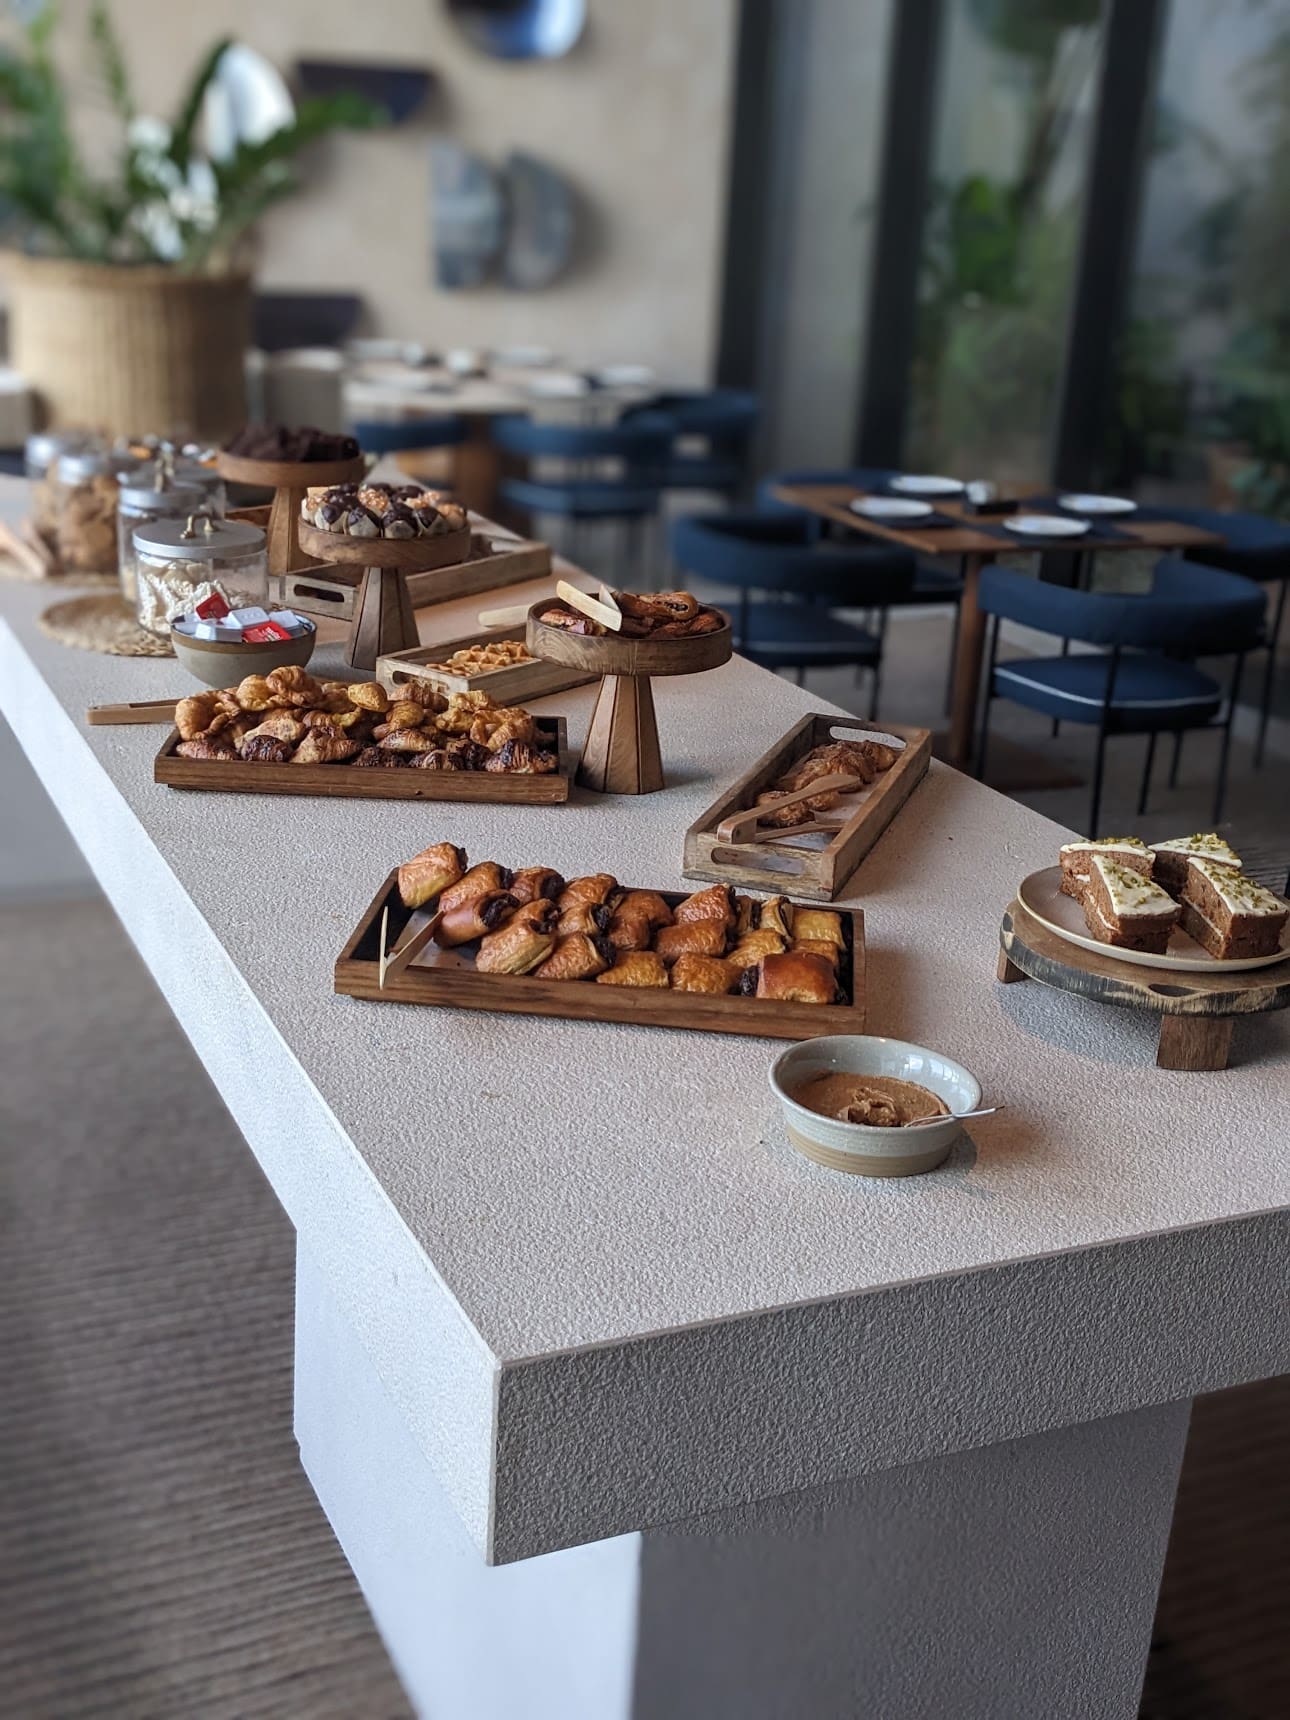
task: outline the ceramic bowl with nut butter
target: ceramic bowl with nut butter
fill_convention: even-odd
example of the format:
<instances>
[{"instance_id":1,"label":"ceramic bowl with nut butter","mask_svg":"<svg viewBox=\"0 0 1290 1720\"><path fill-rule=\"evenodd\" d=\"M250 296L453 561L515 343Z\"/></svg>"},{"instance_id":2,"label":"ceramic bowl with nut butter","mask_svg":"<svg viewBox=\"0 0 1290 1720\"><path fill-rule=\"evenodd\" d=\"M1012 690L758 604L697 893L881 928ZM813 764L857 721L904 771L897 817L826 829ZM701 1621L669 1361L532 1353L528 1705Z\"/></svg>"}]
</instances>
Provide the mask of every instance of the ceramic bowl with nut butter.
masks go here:
<instances>
[{"instance_id":1,"label":"ceramic bowl with nut butter","mask_svg":"<svg viewBox=\"0 0 1290 1720\"><path fill-rule=\"evenodd\" d=\"M830 1169L868 1177L908 1177L932 1170L944 1162L962 1131L961 1114L976 1111L981 1102L981 1086L966 1068L929 1048L885 1037L849 1035L817 1038L794 1044L777 1058L770 1069L770 1085L780 1103L790 1144L805 1156Z\"/></svg>"}]
</instances>

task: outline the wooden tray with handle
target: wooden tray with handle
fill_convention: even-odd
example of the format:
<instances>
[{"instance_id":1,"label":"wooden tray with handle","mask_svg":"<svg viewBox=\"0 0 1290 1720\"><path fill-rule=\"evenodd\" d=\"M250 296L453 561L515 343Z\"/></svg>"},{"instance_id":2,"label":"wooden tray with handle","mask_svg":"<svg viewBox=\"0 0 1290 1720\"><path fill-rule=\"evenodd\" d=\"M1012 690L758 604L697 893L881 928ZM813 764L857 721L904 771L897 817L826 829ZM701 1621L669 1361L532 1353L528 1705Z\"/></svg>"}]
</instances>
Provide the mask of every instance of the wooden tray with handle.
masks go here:
<instances>
[{"instance_id":1,"label":"wooden tray with handle","mask_svg":"<svg viewBox=\"0 0 1290 1720\"><path fill-rule=\"evenodd\" d=\"M334 965L335 992L361 999L727 1033L794 1040L865 1031L865 967L864 916L859 910L841 913L845 945L838 975L845 1000L832 1005L807 1004L732 995L719 996L658 989L601 986L592 981L540 981L527 976L480 974L474 966L472 947L442 951L430 941L426 928L434 922L433 906L411 911L401 903L395 869L384 881ZM685 899L686 892L659 892L672 907Z\"/></svg>"},{"instance_id":2,"label":"wooden tray with handle","mask_svg":"<svg viewBox=\"0 0 1290 1720\"><path fill-rule=\"evenodd\" d=\"M708 808L685 833L682 868L684 876L764 889L780 889L813 901L832 901L926 774L931 756L931 731L816 713L805 716ZM901 749L896 763L870 784L844 794L838 806L803 826L783 828L758 826L754 803L759 793L768 791L813 749L832 740L878 739ZM824 783L818 782L787 801L823 791Z\"/></svg>"},{"instance_id":3,"label":"wooden tray with handle","mask_svg":"<svg viewBox=\"0 0 1290 1720\"><path fill-rule=\"evenodd\" d=\"M525 642L526 626L521 624L485 630L427 647L419 647L378 657L375 668L376 677L392 692L409 681L425 682L447 693L483 690L498 705L520 703L597 680L597 675L538 658L498 668L461 673L438 667L460 649L504 641Z\"/></svg>"},{"instance_id":4,"label":"wooden tray with handle","mask_svg":"<svg viewBox=\"0 0 1290 1720\"><path fill-rule=\"evenodd\" d=\"M405 582L414 608L421 608L547 576L552 572L552 549L546 543L514 537L478 519L473 521L470 554L446 567L405 571ZM324 568L302 567L279 576L274 588L275 603L300 613L346 620L353 619L362 569L334 565ZM477 553L484 540L492 544L491 553Z\"/></svg>"},{"instance_id":5,"label":"wooden tray with handle","mask_svg":"<svg viewBox=\"0 0 1290 1720\"><path fill-rule=\"evenodd\" d=\"M326 797L411 799L513 803L524 805L565 803L569 797L573 766L568 747L566 721L562 716L537 718L540 743L559 754L559 771L540 776L481 771L431 771L415 768L356 768L346 762L302 765L215 759L193 760L177 755L180 734L173 728L154 760L154 780L173 788L223 792L298 795Z\"/></svg>"}]
</instances>

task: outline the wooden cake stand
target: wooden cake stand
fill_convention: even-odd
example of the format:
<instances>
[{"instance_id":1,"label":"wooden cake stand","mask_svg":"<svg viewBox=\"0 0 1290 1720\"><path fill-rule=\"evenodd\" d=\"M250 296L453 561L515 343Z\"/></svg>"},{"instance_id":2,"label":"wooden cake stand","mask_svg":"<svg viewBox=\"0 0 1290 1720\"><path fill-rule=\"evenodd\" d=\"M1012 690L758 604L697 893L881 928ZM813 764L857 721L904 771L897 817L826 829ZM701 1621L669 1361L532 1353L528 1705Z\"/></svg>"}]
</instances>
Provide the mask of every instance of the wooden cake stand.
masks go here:
<instances>
[{"instance_id":1,"label":"wooden cake stand","mask_svg":"<svg viewBox=\"0 0 1290 1720\"><path fill-rule=\"evenodd\" d=\"M1140 966L1082 949L1064 940L1035 920L1016 898L1005 912L1001 926L998 977L1005 984L1026 978L1103 1003L1147 1010L1161 1016L1156 1066L1173 1070L1204 1071L1226 1068L1235 1018L1290 1007L1290 961L1255 970L1198 972Z\"/></svg>"},{"instance_id":2,"label":"wooden cake stand","mask_svg":"<svg viewBox=\"0 0 1290 1720\"><path fill-rule=\"evenodd\" d=\"M651 677L693 674L721 666L732 656L732 637L728 617L719 631L690 638L663 639L625 638L618 634L586 635L542 623L539 615L552 604L549 599L530 608L525 641L531 654L603 678L577 773L578 782L599 792L629 794L651 793L665 787L652 689Z\"/></svg>"},{"instance_id":3,"label":"wooden cake stand","mask_svg":"<svg viewBox=\"0 0 1290 1720\"><path fill-rule=\"evenodd\" d=\"M355 668L373 671L379 656L416 647L420 642L406 578L408 572L422 572L462 562L470 555L471 530L467 528L418 539L360 538L320 530L299 521L299 540L304 552L321 560L365 569L346 651L347 661Z\"/></svg>"},{"instance_id":4,"label":"wooden cake stand","mask_svg":"<svg viewBox=\"0 0 1290 1720\"><path fill-rule=\"evenodd\" d=\"M250 459L220 451L216 458L217 470L226 481L275 490L266 526L268 565L270 575L288 574L310 564L312 557L303 553L299 534L301 525L300 510L307 488L360 481L368 470L362 455L343 461L279 462ZM327 551L320 556L323 561L334 559Z\"/></svg>"}]
</instances>

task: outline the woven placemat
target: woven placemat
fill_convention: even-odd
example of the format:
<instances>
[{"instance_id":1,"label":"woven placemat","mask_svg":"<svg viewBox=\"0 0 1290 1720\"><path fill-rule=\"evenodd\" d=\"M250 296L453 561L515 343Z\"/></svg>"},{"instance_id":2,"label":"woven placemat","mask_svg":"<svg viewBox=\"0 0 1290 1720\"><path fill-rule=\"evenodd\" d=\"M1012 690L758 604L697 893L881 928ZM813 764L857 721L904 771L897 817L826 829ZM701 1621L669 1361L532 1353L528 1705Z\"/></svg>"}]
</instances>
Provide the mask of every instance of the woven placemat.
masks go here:
<instances>
[{"instance_id":1,"label":"woven placemat","mask_svg":"<svg viewBox=\"0 0 1290 1720\"><path fill-rule=\"evenodd\" d=\"M169 643L151 634L140 627L118 591L114 593L81 596L54 604L39 616L39 626L48 636L63 644L100 653L134 657L166 657L174 655Z\"/></svg>"}]
</instances>

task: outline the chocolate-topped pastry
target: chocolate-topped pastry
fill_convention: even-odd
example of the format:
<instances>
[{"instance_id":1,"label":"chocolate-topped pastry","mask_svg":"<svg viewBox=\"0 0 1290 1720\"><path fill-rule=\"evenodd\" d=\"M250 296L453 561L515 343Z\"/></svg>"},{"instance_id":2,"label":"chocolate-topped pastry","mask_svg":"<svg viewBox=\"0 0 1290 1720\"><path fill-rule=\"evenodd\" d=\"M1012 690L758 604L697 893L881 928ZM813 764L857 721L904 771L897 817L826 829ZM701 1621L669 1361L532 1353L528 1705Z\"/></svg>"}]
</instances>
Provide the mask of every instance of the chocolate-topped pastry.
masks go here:
<instances>
[{"instance_id":1,"label":"chocolate-topped pastry","mask_svg":"<svg viewBox=\"0 0 1290 1720\"><path fill-rule=\"evenodd\" d=\"M382 516L382 523L385 537L395 539L413 539L419 535L418 521L414 512L407 506L390 500Z\"/></svg>"},{"instance_id":2,"label":"chocolate-topped pastry","mask_svg":"<svg viewBox=\"0 0 1290 1720\"><path fill-rule=\"evenodd\" d=\"M264 461L287 462L339 461L356 458L361 452L355 437L330 433L310 426L295 428L286 426L249 423L225 444L225 451L239 457Z\"/></svg>"},{"instance_id":3,"label":"chocolate-topped pastry","mask_svg":"<svg viewBox=\"0 0 1290 1720\"><path fill-rule=\"evenodd\" d=\"M346 514L344 520L344 529L347 534L358 538L374 538L381 535L381 520L373 511L357 502Z\"/></svg>"},{"instance_id":4,"label":"chocolate-topped pastry","mask_svg":"<svg viewBox=\"0 0 1290 1720\"><path fill-rule=\"evenodd\" d=\"M366 484L357 490L358 502L379 517L384 515L390 504L390 486Z\"/></svg>"},{"instance_id":5,"label":"chocolate-topped pastry","mask_svg":"<svg viewBox=\"0 0 1290 1720\"><path fill-rule=\"evenodd\" d=\"M321 529L343 533L345 529L345 518L352 504L348 500L340 502L330 500L321 504L315 511L313 523Z\"/></svg>"},{"instance_id":6,"label":"chocolate-topped pastry","mask_svg":"<svg viewBox=\"0 0 1290 1720\"><path fill-rule=\"evenodd\" d=\"M419 497L427 493L418 484L405 484L397 486L388 487L393 500L406 502Z\"/></svg>"},{"instance_id":7,"label":"chocolate-topped pastry","mask_svg":"<svg viewBox=\"0 0 1290 1720\"><path fill-rule=\"evenodd\" d=\"M429 492L422 492L417 496L408 498L407 505L417 519L421 535L435 535L447 529L435 504L431 499Z\"/></svg>"}]
</instances>

